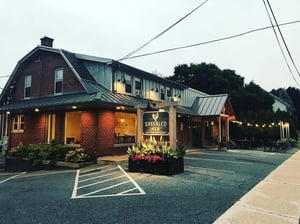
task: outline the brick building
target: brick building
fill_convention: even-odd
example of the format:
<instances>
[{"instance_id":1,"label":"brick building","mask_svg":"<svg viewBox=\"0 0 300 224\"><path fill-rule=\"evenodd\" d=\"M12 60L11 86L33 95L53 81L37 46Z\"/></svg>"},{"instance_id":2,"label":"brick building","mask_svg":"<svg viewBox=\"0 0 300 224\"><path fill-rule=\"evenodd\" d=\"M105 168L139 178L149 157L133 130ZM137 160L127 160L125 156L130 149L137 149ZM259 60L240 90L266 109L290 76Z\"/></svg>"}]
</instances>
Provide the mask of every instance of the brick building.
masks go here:
<instances>
[{"instance_id":1,"label":"brick building","mask_svg":"<svg viewBox=\"0 0 300 224\"><path fill-rule=\"evenodd\" d=\"M138 140L137 109L140 105L148 106L161 105L165 102L176 102L176 118L175 125L176 141L177 145L203 146L214 146L222 140L229 140L229 121L234 119L233 111L227 94L209 95L186 86L160 77L114 60L75 53L61 49L53 48L53 39L44 36L41 40L41 45L37 46L20 60L17 64L5 86L0 97L0 106L1 138L7 135L9 147L17 146L20 141L26 145L32 143L48 143L52 140L66 144L85 148L89 153L95 153L99 156L124 153L128 147Z\"/></svg>"}]
</instances>

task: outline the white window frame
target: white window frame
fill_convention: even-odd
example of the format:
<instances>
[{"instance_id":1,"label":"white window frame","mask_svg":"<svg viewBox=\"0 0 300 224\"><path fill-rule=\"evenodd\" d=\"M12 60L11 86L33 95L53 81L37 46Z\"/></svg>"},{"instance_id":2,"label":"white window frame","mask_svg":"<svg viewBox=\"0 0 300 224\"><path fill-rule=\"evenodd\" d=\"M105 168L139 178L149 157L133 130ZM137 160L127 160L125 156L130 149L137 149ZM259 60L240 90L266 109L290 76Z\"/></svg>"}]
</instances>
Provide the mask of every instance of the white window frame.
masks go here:
<instances>
[{"instance_id":1,"label":"white window frame","mask_svg":"<svg viewBox=\"0 0 300 224\"><path fill-rule=\"evenodd\" d=\"M64 69L62 68L57 68L56 70L55 68L54 77L54 93L55 95L59 95L63 93L63 73ZM59 92L57 92L57 85L60 81L61 83L61 91Z\"/></svg>"},{"instance_id":2,"label":"white window frame","mask_svg":"<svg viewBox=\"0 0 300 224\"><path fill-rule=\"evenodd\" d=\"M24 115L17 115L13 117L12 124L12 132L15 133L23 133L24 131Z\"/></svg>"},{"instance_id":3,"label":"white window frame","mask_svg":"<svg viewBox=\"0 0 300 224\"><path fill-rule=\"evenodd\" d=\"M31 96L31 88L32 76L30 75L25 75L24 78L24 99L29 99ZM29 88L30 89L29 92L29 96L26 95L27 90L26 92L26 90Z\"/></svg>"}]
</instances>

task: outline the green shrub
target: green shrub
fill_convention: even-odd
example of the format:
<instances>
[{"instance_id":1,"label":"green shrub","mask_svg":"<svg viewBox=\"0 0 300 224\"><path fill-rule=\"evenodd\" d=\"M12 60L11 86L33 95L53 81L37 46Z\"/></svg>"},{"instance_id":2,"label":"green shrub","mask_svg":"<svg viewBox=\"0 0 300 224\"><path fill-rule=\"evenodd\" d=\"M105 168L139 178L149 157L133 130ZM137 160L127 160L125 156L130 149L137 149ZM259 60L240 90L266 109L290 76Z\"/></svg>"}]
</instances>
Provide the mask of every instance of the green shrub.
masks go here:
<instances>
[{"instance_id":1,"label":"green shrub","mask_svg":"<svg viewBox=\"0 0 300 224\"><path fill-rule=\"evenodd\" d=\"M83 151L86 151L82 148L78 148L73 150L68 151L68 152L65 157L65 161L68 162L77 163L86 162L90 160L91 158L88 154Z\"/></svg>"},{"instance_id":2,"label":"green shrub","mask_svg":"<svg viewBox=\"0 0 300 224\"><path fill-rule=\"evenodd\" d=\"M8 153L9 156L20 158L26 158L28 155L28 150L26 146L21 142L15 147L12 147Z\"/></svg>"}]
</instances>

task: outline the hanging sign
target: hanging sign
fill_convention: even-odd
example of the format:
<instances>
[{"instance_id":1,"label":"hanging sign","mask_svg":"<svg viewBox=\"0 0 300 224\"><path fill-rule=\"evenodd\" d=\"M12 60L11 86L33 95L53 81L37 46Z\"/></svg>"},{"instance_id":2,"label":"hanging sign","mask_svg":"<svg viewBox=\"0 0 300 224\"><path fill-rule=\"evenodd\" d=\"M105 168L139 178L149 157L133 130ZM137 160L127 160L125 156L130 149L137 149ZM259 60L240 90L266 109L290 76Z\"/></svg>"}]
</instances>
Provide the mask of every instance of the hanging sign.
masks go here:
<instances>
[{"instance_id":1,"label":"hanging sign","mask_svg":"<svg viewBox=\"0 0 300 224\"><path fill-rule=\"evenodd\" d=\"M169 116L168 112L152 111L148 111L143 113L143 134L146 135L168 135L169 133Z\"/></svg>"}]
</instances>

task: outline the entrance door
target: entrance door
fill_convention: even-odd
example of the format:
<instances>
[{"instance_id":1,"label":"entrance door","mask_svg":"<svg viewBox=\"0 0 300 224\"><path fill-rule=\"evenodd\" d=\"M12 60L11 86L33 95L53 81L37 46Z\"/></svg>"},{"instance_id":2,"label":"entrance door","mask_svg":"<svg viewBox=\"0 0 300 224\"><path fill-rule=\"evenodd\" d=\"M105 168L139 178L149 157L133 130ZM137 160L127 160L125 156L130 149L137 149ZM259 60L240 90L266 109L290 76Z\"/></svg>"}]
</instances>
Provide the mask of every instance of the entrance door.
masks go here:
<instances>
[{"instance_id":1,"label":"entrance door","mask_svg":"<svg viewBox=\"0 0 300 224\"><path fill-rule=\"evenodd\" d=\"M193 122L192 127L192 146L195 147L200 147L202 142L201 140L202 136L202 128L200 123L198 122Z\"/></svg>"}]
</instances>

